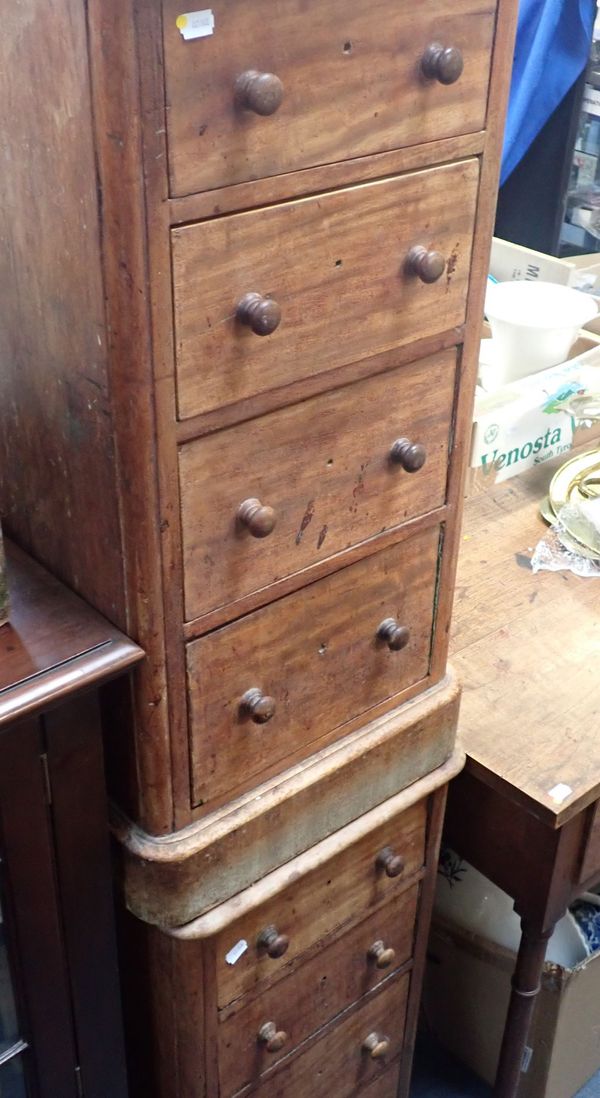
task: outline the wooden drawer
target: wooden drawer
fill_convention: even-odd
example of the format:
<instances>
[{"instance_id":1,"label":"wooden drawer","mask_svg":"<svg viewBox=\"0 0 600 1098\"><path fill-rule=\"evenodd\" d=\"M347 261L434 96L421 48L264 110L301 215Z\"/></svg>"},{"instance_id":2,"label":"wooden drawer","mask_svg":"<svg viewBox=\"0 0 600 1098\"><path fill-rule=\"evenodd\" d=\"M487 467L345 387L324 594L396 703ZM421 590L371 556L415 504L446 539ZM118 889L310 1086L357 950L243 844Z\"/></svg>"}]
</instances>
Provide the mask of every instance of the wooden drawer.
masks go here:
<instances>
[{"instance_id":1,"label":"wooden drawer","mask_svg":"<svg viewBox=\"0 0 600 1098\"><path fill-rule=\"evenodd\" d=\"M228 1016L219 1027L219 1054L221 1093L232 1094L267 1071L320 1028L369 992L409 960L412 954L418 895L418 885L399 895L333 943L327 944L285 980L280 981ZM279 1036L271 1051L259 1033L267 1023L273 1023ZM386 967L378 967L372 952L374 945L379 950L380 962Z\"/></svg>"},{"instance_id":2,"label":"wooden drawer","mask_svg":"<svg viewBox=\"0 0 600 1098\"><path fill-rule=\"evenodd\" d=\"M370 0L369 5L348 4L347 0L322 0L309 4L291 0L281 0L274 12L272 0L213 0L214 34L186 42L176 24L181 12L180 0L163 0L168 135L171 194L182 195L480 130L484 127L496 3L492 0L430 0L424 5L408 0ZM269 117L248 109L235 93L238 77L250 71L273 74L284 84L281 105ZM461 50L465 68L457 82L445 85L421 72L421 59L432 42ZM275 81L267 81L270 106L277 105Z\"/></svg>"},{"instance_id":3,"label":"wooden drawer","mask_svg":"<svg viewBox=\"0 0 600 1098\"><path fill-rule=\"evenodd\" d=\"M179 453L184 559L186 619L192 620L266 586L445 503L449 437L452 418L457 353L453 350L325 394L185 445ZM237 518L241 503L250 498L258 499L274 511L275 527L267 537L257 537ZM410 472L392 459L392 447L397 438L407 438L425 448L426 462L419 470Z\"/></svg>"},{"instance_id":4,"label":"wooden drawer","mask_svg":"<svg viewBox=\"0 0 600 1098\"><path fill-rule=\"evenodd\" d=\"M264 773L276 773L294 753L308 754L343 729L345 723L428 677L440 533L434 526L187 645L187 656L193 799L199 805L233 794ZM393 649L390 644L406 642L406 634L397 634L389 642L377 632L384 621L392 619L409 634L405 647Z\"/></svg>"},{"instance_id":5,"label":"wooden drawer","mask_svg":"<svg viewBox=\"0 0 600 1098\"><path fill-rule=\"evenodd\" d=\"M172 230L175 310L178 412L182 419L229 404L450 329L464 322L479 169L477 160L470 160ZM281 324L267 336L258 335L237 317L237 306L249 293L272 298L281 310ZM414 246L440 253L448 265L436 282L424 283L408 262Z\"/></svg>"},{"instance_id":6,"label":"wooden drawer","mask_svg":"<svg viewBox=\"0 0 600 1098\"><path fill-rule=\"evenodd\" d=\"M231 924L217 936L215 949L218 1006L224 1006L265 981L285 975L288 966L328 934L384 900L424 865L427 802L420 801L395 818L387 821L318 866L300 879L291 883L276 896ZM283 937L288 941L286 952L274 957L258 941L269 926L276 929L279 945L284 946ZM402 868L397 876L390 876L378 861L381 851L392 850L401 860ZM234 964L228 963L226 959L239 942L248 946ZM399 861L390 868L401 869Z\"/></svg>"},{"instance_id":7,"label":"wooden drawer","mask_svg":"<svg viewBox=\"0 0 600 1098\"><path fill-rule=\"evenodd\" d=\"M410 977L405 975L391 981L363 1005L343 1018L300 1054L287 1060L252 1092L261 1098L348 1098L377 1078L384 1075L392 1060L400 1055L404 1042L404 1029ZM387 1044L387 1053L374 1059L364 1045L374 1035ZM394 1098L394 1093L390 1089L389 1098Z\"/></svg>"}]
</instances>

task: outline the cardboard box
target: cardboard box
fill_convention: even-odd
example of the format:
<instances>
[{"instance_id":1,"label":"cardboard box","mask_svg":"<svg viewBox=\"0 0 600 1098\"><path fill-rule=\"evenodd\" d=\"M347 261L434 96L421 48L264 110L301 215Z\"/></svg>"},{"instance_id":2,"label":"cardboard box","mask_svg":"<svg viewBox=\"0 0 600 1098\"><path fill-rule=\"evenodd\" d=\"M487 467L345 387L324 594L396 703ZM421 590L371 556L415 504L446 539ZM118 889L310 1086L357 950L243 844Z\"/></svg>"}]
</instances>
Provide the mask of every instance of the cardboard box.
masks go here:
<instances>
[{"instance_id":1,"label":"cardboard box","mask_svg":"<svg viewBox=\"0 0 600 1098\"><path fill-rule=\"evenodd\" d=\"M516 381L491 393L478 389L475 405L470 466L466 486L466 495L471 496L524 471L533 465L541 463L582 444L595 446L600 438L600 423L574 426L571 417L560 408L578 386L600 394L600 343L594 335L583 333L573 347L566 363ZM484 324L483 337L489 331Z\"/></svg>"},{"instance_id":2,"label":"cardboard box","mask_svg":"<svg viewBox=\"0 0 600 1098\"><path fill-rule=\"evenodd\" d=\"M565 285L600 296L600 254L562 258L547 255L513 243L493 238L490 265L490 274L499 281L520 280L540 280Z\"/></svg>"},{"instance_id":3,"label":"cardboard box","mask_svg":"<svg viewBox=\"0 0 600 1098\"><path fill-rule=\"evenodd\" d=\"M423 994L423 1011L427 1023L439 1041L490 1085L494 1081L510 992L510 981L516 958L512 952L435 916L432 926ZM571 970L552 963L546 964L525 1054L518 1098L571 1098L600 1067L600 954L596 954Z\"/></svg>"}]
</instances>

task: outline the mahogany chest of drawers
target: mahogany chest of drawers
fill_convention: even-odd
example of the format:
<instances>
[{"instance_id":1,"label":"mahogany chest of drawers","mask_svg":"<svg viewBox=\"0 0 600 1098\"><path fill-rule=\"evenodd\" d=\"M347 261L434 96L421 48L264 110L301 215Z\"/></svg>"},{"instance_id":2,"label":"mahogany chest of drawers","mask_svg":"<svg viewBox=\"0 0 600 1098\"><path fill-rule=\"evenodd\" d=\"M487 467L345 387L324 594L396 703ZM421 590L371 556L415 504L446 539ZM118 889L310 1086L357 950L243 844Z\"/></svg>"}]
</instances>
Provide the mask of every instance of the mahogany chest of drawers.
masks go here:
<instances>
[{"instance_id":1,"label":"mahogany chest of drawers","mask_svg":"<svg viewBox=\"0 0 600 1098\"><path fill-rule=\"evenodd\" d=\"M0 327L2 514L12 536L140 643L147 655L130 691L116 686L106 697L106 747L130 938L124 973L152 1031L155 1057L141 1056L131 1077L141 1093L169 1098L225 1098L239 1093L296 1096L406 1093L446 783L462 761L454 748L459 696L446 656L483 295L517 0L373 0L367 7L344 0L214 0L211 8L187 13L173 0L59 0L50 7L24 0L7 12L0 50L0 108L6 175L0 220L2 292Z\"/></svg>"}]
</instances>

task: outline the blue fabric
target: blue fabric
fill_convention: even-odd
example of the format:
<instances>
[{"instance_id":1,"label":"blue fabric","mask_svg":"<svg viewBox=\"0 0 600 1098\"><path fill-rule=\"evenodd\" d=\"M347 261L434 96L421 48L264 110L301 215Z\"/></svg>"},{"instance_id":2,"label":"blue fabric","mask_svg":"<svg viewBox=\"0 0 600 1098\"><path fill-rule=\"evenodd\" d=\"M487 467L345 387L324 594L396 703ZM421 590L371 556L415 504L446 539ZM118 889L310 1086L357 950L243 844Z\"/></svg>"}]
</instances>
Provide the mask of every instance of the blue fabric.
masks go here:
<instances>
[{"instance_id":1,"label":"blue fabric","mask_svg":"<svg viewBox=\"0 0 600 1098\"><path fill-rule=\"evenodd\" d=\"M507 178L519 162L537 135L583 70L589 55L596 5L594 0L520 0L519 18L501 175L501 183Z\"/></svg>"}]
</instances>

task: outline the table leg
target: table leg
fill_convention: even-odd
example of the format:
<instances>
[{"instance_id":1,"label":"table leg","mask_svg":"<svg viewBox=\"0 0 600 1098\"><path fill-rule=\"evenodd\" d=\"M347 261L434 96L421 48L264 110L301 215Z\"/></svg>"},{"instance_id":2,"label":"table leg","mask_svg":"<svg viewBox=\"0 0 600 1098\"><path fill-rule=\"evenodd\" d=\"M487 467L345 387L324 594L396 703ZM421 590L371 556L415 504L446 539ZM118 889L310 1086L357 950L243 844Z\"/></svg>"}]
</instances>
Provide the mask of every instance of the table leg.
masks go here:
<instances>
[{"instance_id":1,"label":"table leg","mask_svg":"<svg viewBox=\"0 0 600 1098\"><path fill-rule=\"evenodd\" d=\"M495 1084L493 1090L493 1098L516 1098L520 1079L522 1062L530 1023L540 985L547 944L553 928L542 933L528 919L521 919L522 935L515 969L512 980L512 990L504 1032Z\"/></svg>"}]
</instances>

